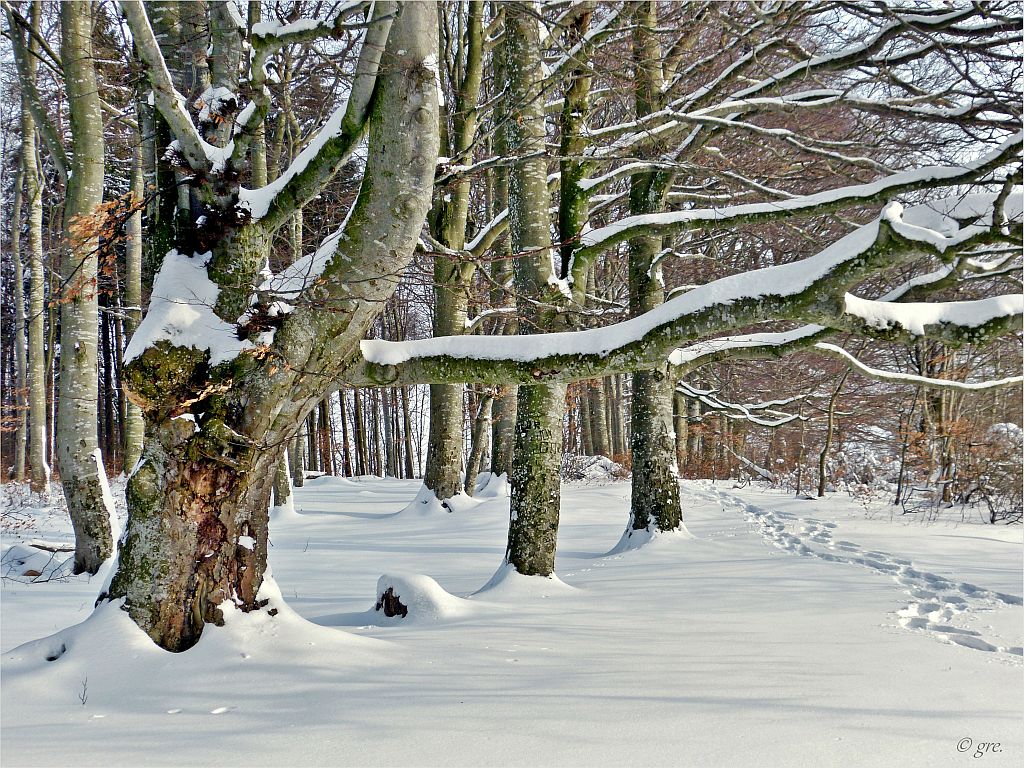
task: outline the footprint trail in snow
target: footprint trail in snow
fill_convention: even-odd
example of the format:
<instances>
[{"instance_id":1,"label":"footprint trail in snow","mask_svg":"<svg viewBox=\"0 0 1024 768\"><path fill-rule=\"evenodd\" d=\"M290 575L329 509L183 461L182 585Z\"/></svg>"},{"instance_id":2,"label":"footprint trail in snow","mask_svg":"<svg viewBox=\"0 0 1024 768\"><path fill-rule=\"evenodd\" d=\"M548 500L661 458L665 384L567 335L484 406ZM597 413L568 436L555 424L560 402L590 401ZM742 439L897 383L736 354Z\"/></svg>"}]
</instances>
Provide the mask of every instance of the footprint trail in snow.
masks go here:
<instances>
[{"instance_id":1,"label":"footprint trail in snow","mask_svg":"<svg viewBox=\"0 0 1024 768\"><path fill-rule=\"evenodd\" d=\"M911 630L919 630L934 635L939 640L972 649L1021 657L1024 651L1020 646L1002 646L987 642L978 631L953 626L949 622L956 616L1004 606L1021 606L1024 600L1019 596L986 589L970 583L955 581L915 568L910 560L899 558L885 552L864 549L852 542L833 539L832 532L837 524L757 507L714 487L700 495L743 513L768 543L782 550L826 561L859 565L892 577L912 598L906 607L896 612L900 625ZM787 524L800 530L798 534L787 530Z\"/></svg>"}]
</instances>

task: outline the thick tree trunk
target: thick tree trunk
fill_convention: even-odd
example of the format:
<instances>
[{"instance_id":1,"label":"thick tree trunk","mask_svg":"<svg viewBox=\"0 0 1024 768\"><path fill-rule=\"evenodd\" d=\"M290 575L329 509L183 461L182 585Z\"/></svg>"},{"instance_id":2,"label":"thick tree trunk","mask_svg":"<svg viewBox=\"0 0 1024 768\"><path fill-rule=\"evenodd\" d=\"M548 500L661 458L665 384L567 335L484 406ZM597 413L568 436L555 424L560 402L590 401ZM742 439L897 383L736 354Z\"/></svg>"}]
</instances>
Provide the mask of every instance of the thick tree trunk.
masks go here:
<instances>
[{"instance_id":1,"label":"thick tree trunk","mask_svg":"<svg viewBox=\"0 0 1024 768\"><path fill-rule=\"evenodd\" d=\"M632 530L647 530L653 526L662 531L677 529L681 523L681 511L675 459L675 443L672 429L671 390L675 383L661 371L644 371L633 373L633 397L631 446L632 450L632 492L630 525Z\"/></svg>"},{"instance_id":2,"label":"thick tree trunk","mask_svg":"<svg viewBox=\"0 0 1024 768\"><path fill-rule=\"evenodd\" d=\"M463 446L463 385L431 385L429 416L430 430L424 479L424 483L442 503L461 492L461 477Z\"/></svg>"},{"instance_id":3,"label":"thick tree trunk","mask_svg":"<svg viewBox=\"0 0 1024 768\"><path fill-rule=\"evenodd\" d=\"M145 413L147 438L141 464L128 485L129 525L108 598L125 600L124 607L134 621L162 647L178 651L194 645L206 623L221 622L225 600L246 612L265 605L258 597L266 566L268 504L277 465L303 419L325 398L332 382L359 353L359 344L396 286L397 276L409 262L428 209L437 154L435 73L429 63L436 58L436 7L430 3L407 4L398 15L394 3L376 2L358 77L353 87L342 135L330 139L261 219L238 218L234 204L238 173L193 179L194 192L221 211L211 211L224 225L211 236L206 274L219 290L213 313L229 324L250 308L253 289L262 283L270 238L306 202L326 186L343 151L339 142L368 134L365 178L333 255L293 311L284 317L265 357L242 353L211 366L211 352L161 341L148 344L125 366L126 388ZM132 7L133 34L153 52L141 7ZM212 58L217 81L238 72L234 64ZM233 34L221 8L217 34ZM160 79L160 68L151 68L150 79Z\"/></svg>"},{"instance_id":4,"label":"thick tree trunk","mask_svg":"<svg viewBox=\"0 0 1024 768\"><path fill-rule=\"evenodd\" d=\"M424 484L441 502L463 491L460 476L463 451L463 384L432 384L430 388L430 430ZM459 158L471 150L476 132L476 113L481 83L483 50L482 0L472 0L467 5L466 36L455 41L462 79L454 84L456 99L452 115L453 127L447 149L448 157ZM435 293L434 318L434 336L462 335L465 331L468 303L468 286L473 273L473 264L437 254L434 269ZM462 179L449 190L441 190L430 217L434 234L443 245L455 251L463 250L465 242L471 187L469 179ZM442 137L448 137L447 116L443 116Z\"/></svg>"},{"instance_id":5,"label":"thick tree trunk","mask_svg":"<svg viewBox=\"0 0 1024 768\"><path fill-rule=\"evenodd\" d=\"M74 152L65 206L65 224L69 249L62 260L61 271L64 288L60 313L61 331L60 384L56 422L57 463L76 538L74 573L95 573L113 550L109 511L104 496L105 477L97 441L97 240L76 232L74 227L79 218L91 216L103 198L103 125L92 50L93 6L88 3L67 3L60 5L62 42L61 52L68 98Z\"/></svg>"},{"instance_id":6,"label":"thick tree trunk","mask_svg":"<svg viewBox=\"0 0 1024 768\"><path fill-rule=\"evenodd\" d=\"M127 493L132 519L120 554L118 570L109 590L112 597L124 597L129 615L163 648L174 651L186 650L198 640L205 623L222 623L221 604L230 601L246 610L259 607L257 595L266 565L268 505L277 466L283 457L281 451L268 450L252 454L253 463L243 470L228 456L189 456L185 449L193 435L192 422L171 419L148 431L142 464L130 480Z\"/></svg>"},{"instance_id":7,"label":"thick tree trunk","mask_svg":"<svg viewBox=\"0 0 1024 768\"><path fill-rule=\"evenodd\" d=\"M634 531L655 528L661 532L676 529L682 524L672 420L674 381L663 371L637 371L633 376L630 443L632 456L632 496L629 528ZM647 1L634 8L638 23L633 32L633 52L636 74L636 110L638 119L655 110L661 100L660 47L654 30L657 22L655 2ZM663 240L659 237L639 237L629 241L630 314L635 317L651 310L664 302L664 288L658 263ZM670 173L654 172L631 176L630 214L651 214L661 209L673 177Z\"/></svg>"}]
</instances>

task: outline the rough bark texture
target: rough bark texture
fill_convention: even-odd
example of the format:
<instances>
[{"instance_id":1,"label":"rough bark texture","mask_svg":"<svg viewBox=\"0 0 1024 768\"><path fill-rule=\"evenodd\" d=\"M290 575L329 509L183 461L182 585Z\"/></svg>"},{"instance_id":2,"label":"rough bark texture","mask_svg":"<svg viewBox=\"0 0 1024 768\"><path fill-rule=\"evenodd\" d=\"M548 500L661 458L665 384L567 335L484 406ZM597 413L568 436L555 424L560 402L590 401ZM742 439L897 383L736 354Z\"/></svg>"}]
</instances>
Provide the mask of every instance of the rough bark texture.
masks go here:
<instances>
[{"instance_id":1,"label":"rough bark texture","mask_svg":"<svg viewBox=\"0 0 1024 768\"><path fill-rule=\"evenodd\" d=\"M517 402L517 416L513 467L510 479L511 513L506 559L520 574L546 576L554 572L560 503L560 474L563 418L565 403L565 384L519 386Z\"/></svg>"},{"instance_id":2,"label":"rough bark texture","mask_svg":"<svg viewBox=\"0 0 1024 768\"><path fill-rule=\"evenodd\" d=\"M97 240L76 235L73 228L77 218L90 216L103 199L103 125L92 50L93 5L86 3L65 3L61 5L61 53L68 99L72 140L76 151L70 161L70 174L64 212L67 247L62 259L61 274L64 290L60 312L61 333L60 382L56 420L57 463L76 538L74 573L95 573L113 550L109 513L105 505L100 475L103 470L98 451L97 428Z\"/></svg>"}]
</instances>

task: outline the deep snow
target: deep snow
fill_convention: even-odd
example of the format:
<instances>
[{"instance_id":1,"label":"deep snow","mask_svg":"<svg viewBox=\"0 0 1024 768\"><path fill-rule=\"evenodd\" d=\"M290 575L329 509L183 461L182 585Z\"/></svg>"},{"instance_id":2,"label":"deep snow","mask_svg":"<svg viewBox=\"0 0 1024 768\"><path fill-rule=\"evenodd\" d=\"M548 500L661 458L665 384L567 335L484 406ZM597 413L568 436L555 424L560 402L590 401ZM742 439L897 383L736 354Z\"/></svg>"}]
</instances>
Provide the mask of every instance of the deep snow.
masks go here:
<instances>
[{"instance_id":1,"label":"deep snow","mask_svg":"<svg viewBox=\"0 0 1024 768\"><path fill-rule=\"evenodd\" d=\"M5 578L2 593L2 744L4 765L616 765L782 766L1019 764L1022 754L1022 529L954 522L923 525L836 495L821 501L798 500L777 492L698 482L682 484L688 536L656 537L642 548L606 555L619 539L628 515L629 483L566 485L556 579L527 579L501 571L508 499L500 495L461 505L456 513L398 514L418 493L415 481L324 478L296 490L294 514L274 516L270 564L285 601L268 585L278 616L230 614L225 629L209 628L196 648L178 656L159 651L112 605L87 618L102 577L28 584ZM39 529L4 535L4 547L37 539L68 541L67 522L42 517ZM373 611L378 588L392 587L412 612L404 619ZM17 647L61 629L59 636Z\"/></svg>"}]
</instances>

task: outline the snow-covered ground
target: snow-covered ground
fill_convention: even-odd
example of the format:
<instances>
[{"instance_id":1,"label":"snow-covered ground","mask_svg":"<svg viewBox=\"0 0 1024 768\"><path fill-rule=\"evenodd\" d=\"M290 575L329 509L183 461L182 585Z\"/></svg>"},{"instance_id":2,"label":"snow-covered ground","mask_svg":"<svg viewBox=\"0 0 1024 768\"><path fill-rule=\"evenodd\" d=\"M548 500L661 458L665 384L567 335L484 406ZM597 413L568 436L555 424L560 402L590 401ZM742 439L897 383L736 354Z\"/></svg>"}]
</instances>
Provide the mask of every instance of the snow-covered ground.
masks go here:
<instances>
[{"instance_id":1,"label":"snow-covered ground","mask_svg":"<svg viewBox=\"0 0 1024 768\"><path fill-rule=\"evenodd\" d=\"M21 645L87 619L102 579L57 579L29 585L5 577L2 592L2 744L4 765L521 765L868 766L1019 765L1022 757L1022 528L946 523L925 525L863 508L843 495L812 502L756 488L697 482L682 485L689 536L661 537L640 549L606 556L619 539L628 513L629 483L565 486L556 581L508 576L490 582L503 557L508 499L490 498L451 514L398 514L419 490L414 481L324 478L296 492L296 513L273 520L271 563L282 596L277 617L230 615L225 629L209 628L196 648L178 656L159 651L112 605L96 613L86 623L40 643ZM52 516L5 538L4 548L34 539L69 541L67 524ZM391 620L373 610L380 576L411 610Z\"/></svg>"}]
</instances>

